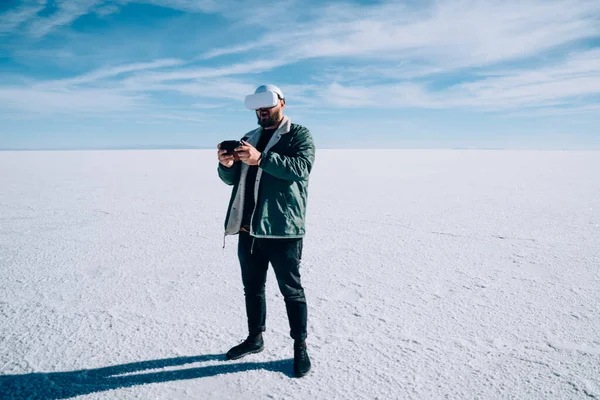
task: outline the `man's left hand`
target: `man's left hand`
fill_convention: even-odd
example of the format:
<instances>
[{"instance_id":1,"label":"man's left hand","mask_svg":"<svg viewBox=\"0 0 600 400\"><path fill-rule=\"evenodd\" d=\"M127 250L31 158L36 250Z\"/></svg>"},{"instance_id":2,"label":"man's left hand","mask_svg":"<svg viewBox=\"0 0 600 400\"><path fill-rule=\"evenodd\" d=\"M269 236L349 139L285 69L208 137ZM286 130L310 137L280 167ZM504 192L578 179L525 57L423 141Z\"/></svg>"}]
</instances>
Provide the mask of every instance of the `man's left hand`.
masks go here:
<instances>
[{"instance_id":1,"label":"man's left hand","mask_svg":"<svg viewBox=\"0 0 600 400\"><path fill-rule=\"evenodd\" d=\"M242 146L237 147L235 150L240 160L245 163L249 165L258 165L259 161L261 157L261 153L254 147L245 141L242 141Z\"/></svg>"}]
</instances>

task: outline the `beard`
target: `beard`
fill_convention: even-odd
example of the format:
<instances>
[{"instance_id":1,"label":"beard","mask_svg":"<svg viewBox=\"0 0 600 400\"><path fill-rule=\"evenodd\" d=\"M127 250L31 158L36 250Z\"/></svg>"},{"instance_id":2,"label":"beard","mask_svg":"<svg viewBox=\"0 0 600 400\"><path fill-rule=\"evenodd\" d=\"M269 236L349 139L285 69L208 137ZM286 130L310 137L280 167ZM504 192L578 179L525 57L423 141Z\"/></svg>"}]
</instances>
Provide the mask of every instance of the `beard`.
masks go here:
<instances>
[{"instance_id":1,"label":"beard","mask_svg":"<svg viewBox=\"0 0 600 400\"><path fill-rule=\"evenodd\" d=\"M257 113L257 124L264 128L270 127L277 124L280 121L281 117L281 110L276 110L278 111L271 112L269 117L265 119L261 119L260 112Z\"/></svg>"}]
</instances>

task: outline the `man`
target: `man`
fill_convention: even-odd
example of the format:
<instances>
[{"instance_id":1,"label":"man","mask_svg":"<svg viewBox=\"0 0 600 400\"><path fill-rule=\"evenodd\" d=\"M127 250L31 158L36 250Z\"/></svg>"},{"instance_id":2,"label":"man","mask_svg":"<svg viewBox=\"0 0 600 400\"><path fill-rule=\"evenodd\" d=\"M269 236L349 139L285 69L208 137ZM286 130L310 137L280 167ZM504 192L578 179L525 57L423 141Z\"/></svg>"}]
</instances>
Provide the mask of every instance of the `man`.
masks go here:
<instances>
[{"instance_id":1,"label":"man","mask_svg":"<svg viewBox=\"0 0 600 400\"><path fill-rule=\"evenodd\" d=\"M233 187L225 220L225 235L239 234L238 253L244 291L249 335L242 343L230 349L226 357L231 360L262 351L264 347L262 334L265 330L266 313L265 286L269 262L273 267L281 293L284 297L290 330L290 335L294 340L294 370L296 377L304 376L310 371L311 365L306 346L307 328L307 305L299 271L305 228L308 183L315 157L315 148L311 134L307 128L291 122L283 113L285 98L281 90L273 85L262 85L252 94L246 97L246 107L255 111L260 127L247 133L232 155L218 147L218 175L223 182Z\"/></svg>"}]
</instances>

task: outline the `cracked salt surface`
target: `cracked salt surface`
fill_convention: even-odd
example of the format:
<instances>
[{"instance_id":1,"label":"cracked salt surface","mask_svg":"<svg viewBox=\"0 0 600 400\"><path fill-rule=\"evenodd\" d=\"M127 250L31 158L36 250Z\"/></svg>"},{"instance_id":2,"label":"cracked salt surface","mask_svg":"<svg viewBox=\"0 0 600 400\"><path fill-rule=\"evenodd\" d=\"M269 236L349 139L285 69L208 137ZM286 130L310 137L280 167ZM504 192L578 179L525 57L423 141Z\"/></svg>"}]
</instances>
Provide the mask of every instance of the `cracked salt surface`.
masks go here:
<instances>
[{"instance_id":1,"label":"cracked salt surface","mask_svg":"<svg viewBox=\"0 0 600 400\"><path fill-rule=\"evenodd\" d=\"M357 151L319 150L310 184L306 239L301 273L309 304L309 348L314 370L302 379L291 378L293 350L283 302L271 270L267 282L267 327L264 352L231 362L223 361L223 353L246 336L242 286L236 255L237 237L228 237L222 249L223 218L231 189L217 179L215 151L1 152L0 161L0 398L65 398L242 399L253 398L382 398L600 398L600 229L600 182L594 172L600 170L598 152L472 151Z\"/></svg>"}]
</instances>

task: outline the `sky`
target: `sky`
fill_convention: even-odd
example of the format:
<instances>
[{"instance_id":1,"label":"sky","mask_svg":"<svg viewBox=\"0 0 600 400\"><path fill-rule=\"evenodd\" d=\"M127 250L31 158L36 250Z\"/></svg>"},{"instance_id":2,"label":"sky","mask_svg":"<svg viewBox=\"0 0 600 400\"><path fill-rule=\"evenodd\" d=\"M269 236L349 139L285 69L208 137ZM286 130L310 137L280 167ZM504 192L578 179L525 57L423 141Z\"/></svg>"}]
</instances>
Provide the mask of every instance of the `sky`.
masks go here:
<instances>
[{"instance_id":1,"label":"sky","mask_svg":"<svg viewBox=\"0 0 600 400\"><path fill-rule=\"evenodd\" d=\"M292 121L311 129L317 148L439 148L600 149L600 2L596 0L478 0L321 2L285 0L280 2L212 0L36 0L0 2L0 149L76 149L130 147L215 147L220 140L237 139L258 126L253 112L244 108L244 97L264 82L279 85L286 97L285 113Z\"/></svg>"}]
</instances>

